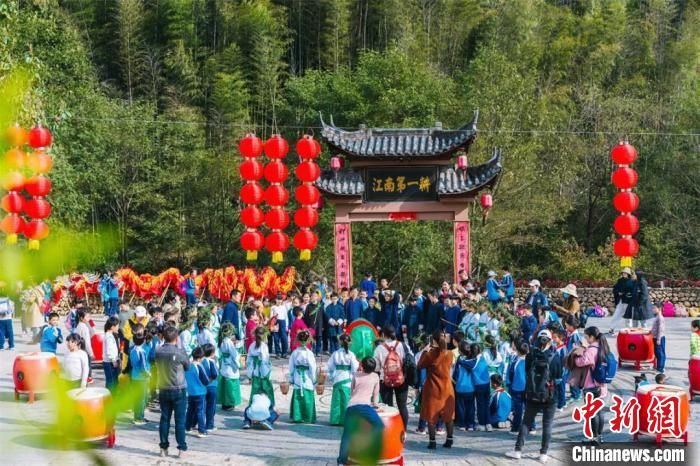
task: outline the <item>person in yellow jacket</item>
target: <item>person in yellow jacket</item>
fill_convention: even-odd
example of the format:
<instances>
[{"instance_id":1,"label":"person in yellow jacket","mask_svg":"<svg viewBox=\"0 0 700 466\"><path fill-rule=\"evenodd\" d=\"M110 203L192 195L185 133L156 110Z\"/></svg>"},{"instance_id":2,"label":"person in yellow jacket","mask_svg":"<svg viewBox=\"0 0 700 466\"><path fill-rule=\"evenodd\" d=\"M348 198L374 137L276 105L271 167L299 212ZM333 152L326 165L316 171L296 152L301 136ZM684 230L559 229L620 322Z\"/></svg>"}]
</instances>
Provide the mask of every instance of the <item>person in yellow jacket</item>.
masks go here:
<instances>
[{"instance_id":1,"label":"person in yellow jacket","mask_svg":"<svg viewBox=\"0 0 700 466\"><path fill-rule=\"evenodd\" d=\"M124 326L123 331L123 336L127 341L131 342L133 338L133 333L132 328L137 324L141 324L145 328L149 321L149 317L145 307L141 306L137 306L134 311L134 315L128 320Z\"/></svg>"}]
</instances>

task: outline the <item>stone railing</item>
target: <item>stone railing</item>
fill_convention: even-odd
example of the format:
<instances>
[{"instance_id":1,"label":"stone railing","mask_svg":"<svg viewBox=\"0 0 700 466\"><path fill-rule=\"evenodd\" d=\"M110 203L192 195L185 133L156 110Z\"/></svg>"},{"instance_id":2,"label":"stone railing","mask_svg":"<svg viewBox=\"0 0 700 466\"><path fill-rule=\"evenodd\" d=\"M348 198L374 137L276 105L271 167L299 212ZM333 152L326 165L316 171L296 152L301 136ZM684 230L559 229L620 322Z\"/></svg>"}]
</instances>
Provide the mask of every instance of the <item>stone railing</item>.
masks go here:
<instances>
[{"instance_id":1,"label":"stone railing","mask_svg":"<svg viewBox=\"0 0 700 466\"><path fill-rule=\"evenodd\" d=\"M657 302L670 301L676 304L682 304L688 307L700 307L700 288L650 288L649 290L652 301ZM613 308L612 288L578 288L577 291L582 307L590 307L597 303L609 309ZM516 288L516 297L520 303L524 300L529 290L525 288ZM561 294L558 289L545 289L545 293L556 299L561 299Z\"/></svg>"}]
</instances>

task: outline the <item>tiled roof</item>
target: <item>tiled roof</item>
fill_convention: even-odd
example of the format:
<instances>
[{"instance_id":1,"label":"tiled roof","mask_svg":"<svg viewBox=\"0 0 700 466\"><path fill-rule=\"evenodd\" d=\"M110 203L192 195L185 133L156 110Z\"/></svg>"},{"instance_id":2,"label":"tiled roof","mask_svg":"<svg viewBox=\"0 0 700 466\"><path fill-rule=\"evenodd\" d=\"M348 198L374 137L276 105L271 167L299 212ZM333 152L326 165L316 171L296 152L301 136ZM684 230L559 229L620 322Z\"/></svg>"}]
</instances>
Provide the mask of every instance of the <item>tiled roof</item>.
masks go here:
<instances>
[{"instance_id":1,"label":"tiled roof","mask_svg":"<svg viewBox=\"0 0 700 466\"><path fill-rule=\"evenodd\" d=\"M500 149L495 148L492 158L486 163L468 168L466 173L451 167L441 167L439 174L438 185L438 193L442 195L460 194L475 190L494 182L502 170Z\"/></svg>"},{"instance_id":2,"label":"tiled roof","mask_svg":"<svg viewBox=\"0 0 700 466\"><path fill-rule=\"evenodd\" d=\"M479 190L484 187L495 183L502 170L500 149L494 149L493 157L487 162L483 164L469 167L465 173L456 170L452 167L441 167L439 172L438 185L438 195L450 195L463 194ZM354 196L359 197L364 194L365 184L360 173L350 169L344 169L337 172L330 170L323 170L320 178L316 181L316 185L319 189L327 194L338 196Z\"/></svg>"},{"instance_id":3,"label":"tiled roof","mask_svg":"<svg viewBox=\"0 0 700 466\"><path fill-rule=\"evenodd\" d=\"M331 124L327 125L321 118L322 136L325 142L337 151L341 152L350 156L362 157L387 158L434 157L449 153L461 147L467 146L475 137L477 133L476 123L478 118L478 112L474 112L474 119L461 128L451 130L443 129L439 122L434 128L402 128L398 129L376 128L366 128L362 127L356 131L348 131L335 127L331 118Z\"/></svg>"}]
</instances>

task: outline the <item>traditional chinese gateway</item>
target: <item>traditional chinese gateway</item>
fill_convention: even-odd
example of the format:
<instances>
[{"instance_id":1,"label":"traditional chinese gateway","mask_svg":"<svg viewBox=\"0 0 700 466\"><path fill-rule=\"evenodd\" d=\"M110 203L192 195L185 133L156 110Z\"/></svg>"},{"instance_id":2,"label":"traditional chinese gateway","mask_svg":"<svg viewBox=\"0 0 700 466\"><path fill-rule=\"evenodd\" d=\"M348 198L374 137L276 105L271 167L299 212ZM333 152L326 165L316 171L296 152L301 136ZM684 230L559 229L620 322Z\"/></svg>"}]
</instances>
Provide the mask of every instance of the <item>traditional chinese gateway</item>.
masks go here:
<instances>
[{"instance_id":1,"label":"traditional chinese gateway","mask_svg":"<svg viewBox=\"0 0 700 466\"><path fill-rule=\"evenodd\" d=\"M477 111L471 122L458 129L443 129L439 122L432 128L408 128L394 129L361 127L356 131L343 130L322 120L322 136L334 157L331 162L332 169L323 171L316 185L335 206L335 223L336 285L340 288L352 285L352 251L351 222L383 221L438 220L454 222L454 269L455 281L460 270L470 271L470 237L469 208L480 191L494 187L502 172L500 149L494 149L492 158L484 164L469 167L467 153L477 134ZM346 159L346 165L339 157Z\"/></svg>"}]
</instances>

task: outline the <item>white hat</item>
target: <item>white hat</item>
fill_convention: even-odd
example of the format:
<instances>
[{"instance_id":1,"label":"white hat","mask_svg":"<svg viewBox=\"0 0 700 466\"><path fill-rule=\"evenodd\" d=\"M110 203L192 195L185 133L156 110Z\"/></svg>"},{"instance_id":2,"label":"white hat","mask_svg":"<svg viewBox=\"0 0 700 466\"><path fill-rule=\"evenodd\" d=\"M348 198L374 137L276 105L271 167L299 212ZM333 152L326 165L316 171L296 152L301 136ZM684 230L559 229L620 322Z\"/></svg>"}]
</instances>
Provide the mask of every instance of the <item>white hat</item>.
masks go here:
<instances>
[{"instance_id":1,"label":"white hat","mask_svg":"<svg viewBox=\"0 0 700 466\"><path fill-rule=\"evenodd\" d=\"M625 273L631 276L632 274L631 268L629 267L625 267L621 270L621 274L624 273Z\"/></svg>"},{"instance_id":2,"label":"white hat","mask_svg":"<svg viewBox=\"0 0 700 466\"><path fill-rule=\"evenodd\" d=\"M489 272L488 270L487 276L490 277L496 277L497 275L495 271L491 270Z\"/></svg>"},{"instance_id":3,"label":"white hat","mask_svg":"<svg viewBox=\"0 0 700 466\"><path fill-rule=\"evenodd\" d=\"M550 340L552 340L552 335L550 331L546 329L542 329L538 334L538 338L545 337Z\"/></svg>"},{"instance_id":4,"label":"white hat","mask_svg":"<svg viewBox=\"0 0 700 466\"><path fill-rule=\"evenodd\" d=\"M142 306L137 306L135 309L134 313L136 317L145 317L147 314L147 310Z\"/></svg>"},{"instance_id":5,"label":"white hat","mask_svg":"<svg viewBox=\"0 0 700 466\"><path fill-rule=\"evenodd\" d=\"M576 285L570 283L566 285L566 287L560 289L560 292L565 293L566 293L571 296L578 298Z\"/></svg>"},{"instance_id":6,"label":"white hat","mask_svg":"<svg viewBox=\"0 0 700 466\"><path fill-rule=\"evenodd\" d=\"M534 279L529 282L529 286L533 286L540 287L541 285L539 280L535 279Z\"/></svg>"}]
</instances>

